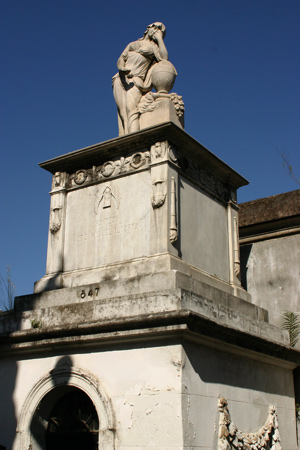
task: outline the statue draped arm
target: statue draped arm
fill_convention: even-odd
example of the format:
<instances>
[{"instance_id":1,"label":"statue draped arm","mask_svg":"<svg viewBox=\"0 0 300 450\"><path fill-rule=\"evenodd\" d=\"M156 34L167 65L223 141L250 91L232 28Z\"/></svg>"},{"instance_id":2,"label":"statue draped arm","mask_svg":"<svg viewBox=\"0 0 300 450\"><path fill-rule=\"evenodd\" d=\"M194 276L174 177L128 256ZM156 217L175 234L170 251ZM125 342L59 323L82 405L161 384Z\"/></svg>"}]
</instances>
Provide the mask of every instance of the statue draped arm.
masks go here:
<instances>
[{"instance_id":1,"label":"statue draped arm","mask_svg":"<svg viewBox=\"0 0 300 450\"><path fill-rule=\"evenodd\" d=\"M156 54L155 56L158 61L163 60L168 60L168 52L164 43L163 36L161 30L158 30L153 37L154 42L156 42L158 46L158 49L159 59Z\"/></svg>"}]
</instances>

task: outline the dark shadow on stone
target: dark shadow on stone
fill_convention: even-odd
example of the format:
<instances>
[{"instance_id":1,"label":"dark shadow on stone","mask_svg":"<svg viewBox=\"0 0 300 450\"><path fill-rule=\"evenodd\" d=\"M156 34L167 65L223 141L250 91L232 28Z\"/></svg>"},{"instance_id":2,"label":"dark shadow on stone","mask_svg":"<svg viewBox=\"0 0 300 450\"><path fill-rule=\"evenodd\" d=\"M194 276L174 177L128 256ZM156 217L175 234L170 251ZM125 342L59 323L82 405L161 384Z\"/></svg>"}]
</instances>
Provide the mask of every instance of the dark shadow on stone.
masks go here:
<instances>
[{"instance_id":1,"label":"dark shadow on stone","mask_svg":"<svg viewBox=\"0 0 300 450\"><path fill-rule=\"evenodd\" d=\"M0 369L0 385L2 386L1 393L1 407L2 411L1 416L0 443L0 450L4 449L10 449L14 440L16 435L17 421L14 400L14 393L17 374L18 369L16 360L12 356L5 361L5 364L0 364L4 367L5 365L5 371ZM6 432L2 434L1 430Z\"/></svg>"},{"instance_id":2,"label":"dark shadow on stone","mask_svg":"<svg viewBox=\"0 0 300 450\"><path fill-rule=\"evenodd\" d=\"M72 366L72 360L70 356L63 356L59 360L54 368L50 373L52 379L53 387L41 400L36 410L31 423L30 429L33 441L37 445L39 449L48 450L91 450L98 449L99 419L94 406L91 400L83 391L78 388L68 384L71 376Z\"/></svg>"},{"instance_id":3,"label":"dark shadow on stone","mask_svg":"<svg viewBox=\"0 0 300 450\"><path fill-rule=\"evenodd\" d=\"M62 356L50 373L53 385L53 389L44 396L37 408L32 419L30 427L30 431L35 443L37 443L40 449L46 449L45 437L51 412L56 402L64 395L70 391L74 390L75 388L67 385L71 375L72 361L71 356ZM63 372L64 378L64 384L58 383L57 379L55 375Z\"/></svg>"},{"instance_id":4,"label":"dark shadow on stone","mask_svg":"<svg viewBox=\"0 0 300 450\"><path fill-rule=\"evenodd\" d=\"M252 244L248 244L250 245L244 245L240 247L240 254L241 274L241 282L242 286L246 291L247 289L247 280L248 262L249 258L252 248Z\"/></svg>"},{"instance_id":5,"label":"dark shadow on stone","mask_svg":"<svg viewBox=\"0 0 300 450\"><path fill-rule=\"evenodd\" d=\"M222 392L222 385L268 393L278 395L282 395L284 391L289 398L294 398L294 390L293 383L288 384L286 381L286 371L278 367L278 371L274 371L272 365L251 359L246 356L230 353L226 351L226 346L220 342L219 346L215 348L214 347L199 345L192 343L184 343L184 348L188 359L194 371L200 378L205 383L220 385L220 390L219 395L224 395Z\"/></svg>"}]
</instances>

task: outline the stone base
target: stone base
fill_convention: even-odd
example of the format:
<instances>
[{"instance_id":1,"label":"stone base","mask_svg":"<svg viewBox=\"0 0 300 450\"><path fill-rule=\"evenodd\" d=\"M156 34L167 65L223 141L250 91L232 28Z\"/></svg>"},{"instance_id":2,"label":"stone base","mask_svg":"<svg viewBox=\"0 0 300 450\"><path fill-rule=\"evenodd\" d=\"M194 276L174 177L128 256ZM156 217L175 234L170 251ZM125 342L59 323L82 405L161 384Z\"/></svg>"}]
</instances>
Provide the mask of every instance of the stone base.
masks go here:
<instances>
[{"instance_id":1,"label":"stone base","mask_svg":"<svg viewBox=\"0 0 300 450\"><path fill-rule=\"evenodd\" d=\"M189 275L175 269L126 279L104 280L98 283L54 290L16 298L14 311L0 315L1 356L0 377L0 397L6 407L0 411L0 422L13 425L3 427L2 441L7 448L41 450L40 440L45 438L51 408L63 395L78 389L86 393L95 405L101 425L99 435L100 449L115 450L114 440L118 439L118 449L167 449L202 448L214 450L219 435L218 426L221 417L218 410L219 398L224 397L228 400L233 423L243 432L258 431L268 418L269 405L274 405L278 414L278 428L283 448L296 449L295 416L295 401L292 389L294 367L299 363L300 353L289 347L287 333L267 322L267 311L225 291L231 287L218 280L202 275L202 281L196 279L191 266Z\"/></svg>"},{"instance_id":2,"label":"stone base","mask_svg":"<svg viewBox=\"0 0 300 450\"><path fill-rule=\"evenodd\" d=\"M266 310L236 296L230 291L230 286L203 274L196 279L193 275L197 275L196 271L188 274L173 269L147 275L115 280L103 280L96 283L64 288L16 298L14 314L0 315L0 334L9 336L8 340L11 344L15 340L20 341L20 333L24 333L20 350L32 349L32 338L35 342L35 348L48 343L44 340L40 340L39 334L46 338L47 334L59 344L65 341L65 332L69 336L66 341L81 339L86 335L95 334L95 326L99 332L103 327L109 334L117 329L145 328L162 327L161 332L164 332L166 326L172 326L181 323L192 327L197 334L209 336L221 341L226 341L238 346L256 348L258 352L269 352L270 341L274 342L275 348L288 345L288 335L278 328L268 323L268 315ZM19 346L16 341L14 345L14 351ZM2 351L7 347L3 341ZM95 336L96 341L100 338Z\"/></svg>"},{"instance_id":3,"label":"stone base","mask_svg":"<svg viewBox=\"0 0 300 450\"><path fill-rule=\"evenodd\" d=\"M165 284L165 279L160 274L178 272L188 280L193 280L204 284L211 289L216 289L229 295L237 297L243 301L250 305L251 301L250 295L241 287L225 282L217 277L211 275L188 264L177 257L173 256L168 253L144 257L120 263L106 265L101 267L84 269L51 274L46 275L35 283L34 288L34 293L36 294L48 291L65 288L75 288L92 284L101 284L101 294L107 298L127 294L137 294L143 292L149 292L153 290L153 286L157 289L161 289ZM133 280L139 280L137 283Z\"/></svg>"},{"instance_id":4,"label":"stone base","mask_svg":"<svg viewBox=\"0 0 300 450\"><path fill-rule=\"evenodd\" d=\"M172 122L180 128L184 129L184 116L178 117L175 109L174 105L170 99L166 98L160 98L156 99L154 103L155 107L153 111L146 112L141 114L140 119L140 129L143 129L166 122Z\"/></svg>"}]
</instances>

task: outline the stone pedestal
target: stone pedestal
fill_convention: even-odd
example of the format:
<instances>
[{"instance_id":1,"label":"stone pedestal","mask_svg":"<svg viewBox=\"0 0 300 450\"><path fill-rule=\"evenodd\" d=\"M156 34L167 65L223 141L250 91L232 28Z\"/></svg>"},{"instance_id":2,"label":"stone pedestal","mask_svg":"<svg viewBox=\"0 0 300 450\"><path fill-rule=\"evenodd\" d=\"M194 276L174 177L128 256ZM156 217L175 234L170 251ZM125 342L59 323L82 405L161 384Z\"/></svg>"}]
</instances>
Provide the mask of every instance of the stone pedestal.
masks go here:
<instances>
[{"instance_id":1,"label":"stone pedestal","mask_svg":"<svg viewBox=\"0 0 300 450\"><path fill-rule=\"evenodd\" d=\"M79 286L83 284L147 275L171 269L179 264L188 272L192 271L199 273L199 277L206 277L209 283L225 283L227 289L245 298L245 291L240 288L239 272L238 219L236 199L236 189L248 182L171 122L74 152L41 164L43 168L51 172L53 176L46 276L35 285L35 292L56 288Z\"/></svg>"},{"instance_id":2,"label":"stone pedestal","mask_svg":"<svg viewBox=\"0 0 300 450\"><path fill-rule=\"evenodd\" d=\"M140 129L154 126L166 122L172 122L180 128L184 129L184 115L178 116L174 105L171 99L165 98L158 98L153 104L153 110L143 112L140 116Z\"/></svg>"}]
</instances>

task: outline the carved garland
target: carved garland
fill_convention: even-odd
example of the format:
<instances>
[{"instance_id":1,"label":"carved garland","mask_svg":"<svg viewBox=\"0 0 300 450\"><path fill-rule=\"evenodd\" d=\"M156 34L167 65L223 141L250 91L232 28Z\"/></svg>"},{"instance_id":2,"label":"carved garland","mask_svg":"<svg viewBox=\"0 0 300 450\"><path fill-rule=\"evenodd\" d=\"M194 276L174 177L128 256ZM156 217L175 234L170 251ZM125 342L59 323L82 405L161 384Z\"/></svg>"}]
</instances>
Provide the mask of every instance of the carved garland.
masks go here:
<instances>
[{"instance_id":1,"label":"carved garland","mask_svg":"<svg viewBox=\"0 0 300 450\"><path fill-rule=\"evenodd\" d=\"M152 112L155 108L157 104L156 100L160 98L168 98L173 104L178 118L181 118L184 114L185 109L184 107L184 103L181 96L176 93L158 93L150 92L143 96L138 106L138 110L140 114L148 112Z\"/></svg>"},{"instance_id":2,"label":"carved garland","mask_svg":"<svg viewBox=\"0 0 300 450\"><path fill-rule=\"evenodd\" d=\"M220 414L219 427L218 450L281 450L279 430L278 429L278 419L276 410L274 406L269 406L269 415L264 425L255 433L244 433L239 430L232 421L231 418L228 407L228 403L225 398L221 397L218 405Z\"/></svg>"}]
</instances>

